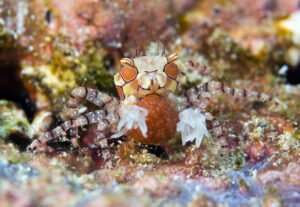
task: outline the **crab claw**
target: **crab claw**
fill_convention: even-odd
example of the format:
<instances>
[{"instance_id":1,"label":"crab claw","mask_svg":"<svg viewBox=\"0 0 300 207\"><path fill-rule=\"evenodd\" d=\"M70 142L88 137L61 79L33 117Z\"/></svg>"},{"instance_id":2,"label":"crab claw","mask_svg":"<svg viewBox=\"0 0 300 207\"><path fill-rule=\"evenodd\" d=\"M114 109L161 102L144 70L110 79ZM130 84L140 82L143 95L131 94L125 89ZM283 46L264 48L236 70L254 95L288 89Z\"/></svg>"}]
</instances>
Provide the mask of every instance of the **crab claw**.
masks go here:
<instances>
[{"instance_id":1,"label":"crab claw","mask_svg":"<svg viewBox=\"0 0 300 207\"><path fill-rule=\"evenodd\" d=\"M178 58L179 60L179 56L176 54L172 54L167 57L168 61L168 63L172 63L172 62L177 60Z\"/></svg>"},{"instance_id":2,"label":"crab claw","mask_svg":"<svg viewBox=\"0 0 300 207\"><path fill-rule=\"evenodd\" d=\"M128 130L132 129L136 129L139 127L144 137L147 138L147 133L146 116L148 115L148 111L144 108L140 107L136 105L130 105L120 111L121 117L121 118L117 127L118 133L115 134L110 137L113 138L117 138L127 133Z\"/></svg>"},{"instance_id":3,"label":"crab claw","mask_svg":"<svg viewBox=\"0 0 300 207\"><path fill-rule=\"evenodd\" d=\"M41 152L52 152L53 150L53 148L52 147L48 147L47 148L46 143L41 143L37 140L39 139L35 139L30 145L31 146L28 146L27 150L29 151L27 152L32 152L36 151Z\"/></svg>"}]
</instances>

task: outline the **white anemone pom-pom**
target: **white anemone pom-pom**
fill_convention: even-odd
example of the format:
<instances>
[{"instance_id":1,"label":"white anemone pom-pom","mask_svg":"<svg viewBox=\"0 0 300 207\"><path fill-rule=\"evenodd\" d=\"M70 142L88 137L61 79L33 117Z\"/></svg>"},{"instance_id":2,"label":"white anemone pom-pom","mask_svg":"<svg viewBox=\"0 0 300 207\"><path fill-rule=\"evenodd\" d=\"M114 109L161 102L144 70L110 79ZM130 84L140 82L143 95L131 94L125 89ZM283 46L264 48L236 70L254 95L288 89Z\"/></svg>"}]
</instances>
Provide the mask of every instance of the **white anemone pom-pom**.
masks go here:
<instances>
[{"instance_id":1,"label":"white anemone pom-pom","mask_svg":"<svg viewBox=\"0 0 300 207\"><path fill-rule=\"evenodd\" d=\"M205 116L201 113L199 109L193 109L189 108L179 113L179 120L180 120L177 124L177 131L182 133L182 144L184 145L189 141L193 142L196 138L196 148L200 147L200 145L204 136L209 137L210 135L206 127Z\"/></svg>"},{"instance_id":2,"label":"white anemone pom-pom","mask_svg":"<svg viewBox=\"0 0 300 207\"><path fill-rule=\"evenodd\" d=\"M110 137L113 138L117 138L123 135L129 130L133 128L133 129L137 129L139 127L144 137L147 138L147 133L146 116L148 115L148 111L144 108L140 107L136 105L129 105L120 110L120 114L121 118L119 122L117 127L118 133L115 134Z\"/></svg>"}]
</instances>

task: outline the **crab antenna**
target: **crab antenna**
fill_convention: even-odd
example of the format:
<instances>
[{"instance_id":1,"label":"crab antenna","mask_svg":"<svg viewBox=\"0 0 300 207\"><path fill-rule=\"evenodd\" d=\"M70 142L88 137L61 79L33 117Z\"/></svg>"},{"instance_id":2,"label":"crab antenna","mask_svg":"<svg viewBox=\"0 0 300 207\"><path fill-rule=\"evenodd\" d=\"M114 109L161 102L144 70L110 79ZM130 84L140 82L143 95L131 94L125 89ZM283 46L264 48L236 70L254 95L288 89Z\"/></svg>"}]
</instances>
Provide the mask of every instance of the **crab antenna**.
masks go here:
<instances>
[{"instance_id":1,"label":"crab antenna","mask_svg":"<svg viewBox=\"0 0 300 207\"><path fill-rule=\"evenodd\" d=\"M164 56L165 54L165 48L166 50L165 43L163 49L161 56Z\"/></svg>"},{"instance_id":2,"label":"crab antenna","mask_svg":"<svg viewBox=\"0 0 300 207\"><path fill-rule=\"evenodd\" d=\"M165 41L161 42L163 43L163 50L161 56L165 56L166 46L166 42Z\"/></svg>"},{"instance_id":3,"label":"crab antenna","mask_svg":"<svg viewBox=\"0 0 300 207\"><path fill-rule=\"evenodd\" d=\"M138 48L136 40L134 40L135 46L136 57L138 57Z\"/></svg>"}]
</instances>

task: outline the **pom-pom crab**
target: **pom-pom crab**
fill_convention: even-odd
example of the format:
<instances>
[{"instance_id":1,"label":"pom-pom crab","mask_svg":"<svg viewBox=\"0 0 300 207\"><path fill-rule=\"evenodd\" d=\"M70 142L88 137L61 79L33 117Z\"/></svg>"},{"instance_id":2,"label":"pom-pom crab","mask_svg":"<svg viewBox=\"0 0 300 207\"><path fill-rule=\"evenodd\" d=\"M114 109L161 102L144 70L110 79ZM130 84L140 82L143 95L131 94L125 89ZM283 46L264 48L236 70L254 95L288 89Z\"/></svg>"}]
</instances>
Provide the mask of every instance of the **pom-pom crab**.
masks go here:
<instances>
[{"instance_id":1,"label":"pom-pom crab","mask_svg":"<svg viewBox=\"0 0 300 207\"><path fill-rule=\"evenodd\" d=\"M114 76L114 80L120 99L112 97L105 93L94 89L83 87L78 87L72 90L64 111L71 116L71 119L57 127L44 133L35 140L28 148L32 150L41 145L65 133L69 130L71 142L78 147L78 127L91 124L97 124L97 133L93 140L94 147L101 147L103 159L111 166L111 156L107 139L117 138L126 135L138 142L146 144L152 144L156 145L163 144L173 137L176 132L181 132L182 144L184 145L188 142L195 141L196 147L199 147L204 136L210 137L210 134L206 126L206 120L212 121L212 136L219 141L222 148L229 148L226 140L226 136L218 120L213 117L213 115L205 110L211 100L222 94L239 100L244 100L251 99L265 102L271 100L271 96L260 92L231 88L224 85L224 83L214 81L195 86L186 91L181 97L174 94L180 85L180 81L184 74L175 62L179 58L177 54L173 54L168 56L163 55L153 56L146 56L136 57L132 59L128 58L121 59L122 69ZM79 111L79 101L84 99L99 107L99 110L80 115Z\"/></svg>"}]
</instances>

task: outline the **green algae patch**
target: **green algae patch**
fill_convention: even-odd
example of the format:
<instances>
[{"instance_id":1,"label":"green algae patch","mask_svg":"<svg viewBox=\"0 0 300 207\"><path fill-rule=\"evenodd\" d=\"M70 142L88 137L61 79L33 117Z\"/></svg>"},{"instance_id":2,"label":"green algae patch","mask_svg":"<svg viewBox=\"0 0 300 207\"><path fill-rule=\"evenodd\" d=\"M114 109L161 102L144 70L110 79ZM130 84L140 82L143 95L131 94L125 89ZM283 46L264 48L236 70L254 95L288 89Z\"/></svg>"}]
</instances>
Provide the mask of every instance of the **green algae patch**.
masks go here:
<instances>
[{"instance_id":1,"label":"green algae patch","mask_svg":"<svg viewBox=\"0 0 300 207\"><path fill-rule=\"evenodd\" d=\"M102 63L102 57L95 51L89 51L93 53L86 57L86 59L81 62L80 65L79 75L76 76L76 81L79 86L83 86L89 84L91 84L95 86L98 90L107 91L112 91L114 88L113 76L113 72L107 71L105 69Z\"/></svg>"},{"instance_id":2,"label":"green algae patch","mask_svg":"<svg viewBox=\"0 0 300 207\"><path fill-rule=\"evenodd\" d=\"M31 138L32 136L32 131L30 127L30 124L23 110L17 108L15 104L12 102L5 100L0 100L0 138L7 138L10 134L15 133L23 135L26 137Z\"/></svg>"},{"instance_id":3,"label":"green algae patch","mask_svg":"<svg viewBox=\"0 0 300 207\"><path fill-rule=\"evenodd\" d=\"M51 43L51 57L48 61L46 57L42 64L32 64L25 61L22 64L21 75L29 90L33 88L30 93L35 94L33 93L41 94L49 99L41 101L44 102L49 101L51 104L51 110L55 112L61 111L66 100L69 95L70 91L76 87L81 86L96 88L101 91L109 92L115 90L113 80L114 71L108 71L104 68L102 59L105 54L101 46L96 48L89 42L85 42L85 48L81 51L74 49L74 44L60 36Z\"/></svg>"},{"instance_id":4,"label":"green algae patch","mask_svg":"<svg viewBox=\"0 0 300 207\"><path fill-rule=\"evenodd\" d=\"M296 140L300 141L300 129L298 128L294 131L293 136Z\"/></svg>"},{"instance_id":5,"label":"green algae patch","mask_svg":"<svg viewBox=\"0 0 300 207\"><path fill-rule=\"evenodd\" d=\"M16 46L15 44L15 40L13 34L7 29L1 25L1 22L0 25L0 51L2 51L6 49L10 49L15 47Z\"/></svg>"}]
</instances>

